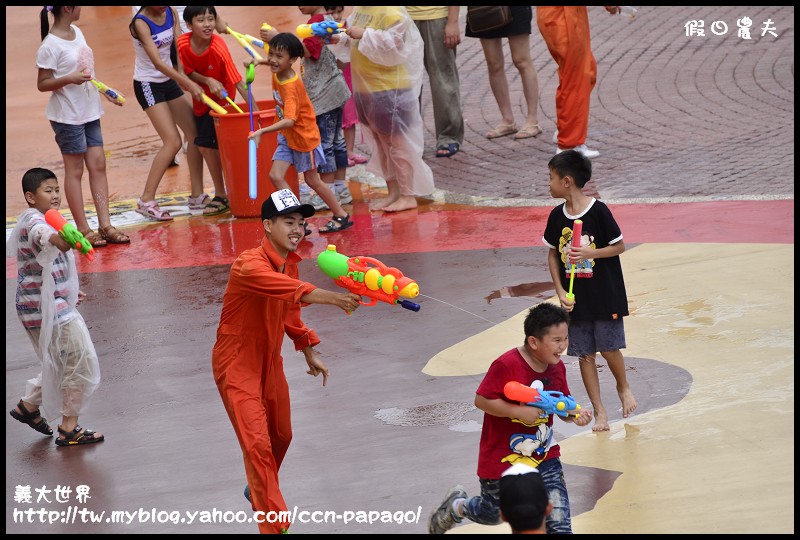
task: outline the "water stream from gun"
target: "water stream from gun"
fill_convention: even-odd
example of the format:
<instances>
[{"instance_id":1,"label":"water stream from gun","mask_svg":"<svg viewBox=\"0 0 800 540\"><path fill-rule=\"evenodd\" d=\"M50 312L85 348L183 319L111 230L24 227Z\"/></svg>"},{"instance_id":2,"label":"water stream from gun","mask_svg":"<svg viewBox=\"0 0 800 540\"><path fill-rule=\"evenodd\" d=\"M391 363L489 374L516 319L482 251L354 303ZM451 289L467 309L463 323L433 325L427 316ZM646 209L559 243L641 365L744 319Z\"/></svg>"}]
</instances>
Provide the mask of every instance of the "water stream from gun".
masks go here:
<instances>
[{"instance_id":1,"label":"water stream from gun","mask_svg":"<svg viewBox=\"0 0 800 540\"><path fill-rule=\"evenodd\" d=\"M428 298L435 301L439 302L476 317L493 325L499 324L494 322L479 315L459 307L439 299L430 296L425 294L420 293L419 296Z\"/></svg>"}]
</instances>

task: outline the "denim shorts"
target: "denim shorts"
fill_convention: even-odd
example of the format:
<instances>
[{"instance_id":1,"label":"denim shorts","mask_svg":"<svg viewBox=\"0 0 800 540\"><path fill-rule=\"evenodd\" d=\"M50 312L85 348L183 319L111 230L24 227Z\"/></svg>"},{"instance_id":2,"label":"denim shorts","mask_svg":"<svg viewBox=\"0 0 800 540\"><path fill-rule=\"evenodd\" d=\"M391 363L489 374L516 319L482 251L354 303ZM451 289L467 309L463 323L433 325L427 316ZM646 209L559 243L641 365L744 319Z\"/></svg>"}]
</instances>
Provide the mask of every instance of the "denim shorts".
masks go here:
<instances>
[{"instance_id":1,"label":"denim shorts","mask_svg":"<svg viewBox=\"0 0 800 540\"><path fill-rule=\"evenodd\" d=\"M134 93L140 106L144 110L159 103L170 101L181 97L184 93L178 84L171 79L164 82L141 82L134 79Z\"/></svg>"},{"instance_id":2,"label":"denim shorts","mask_svg":"<svg viewBox=\"0 0 800 540\"><path fill-rule=\"evenodd\" d=\"M309 170L317 169L320 163L324 162L325 158L325 154L321 143L313 150L309 152L302 152L294 150L289 147L285 137L280 133L278 133L278 144L276 149L272 158L273 161L282 161L287 162L293 165L298 173L303 173Z\"/></svg>"},{"instance_id":3,"label":"denim shorts","mask_svg":"<svg viewBox=\"0 0 800 540\"><path fill-rule=\"evenodd\" d=\"M347 168L348 162L347 151L342 128L342 118L343 106L316 116L316 120L321 137L321 142L325 156L325 161L320 161L317 168L318 172L322 174L334 172L340 168Z\"/></svg>"},{"instance_id":4,"label":"denim shorts","mask_svg":"<svg viewBox=\"0 0 800 540\"><path fill-rule=\"evenodd\" d=\"M85 124L77 125L66 124L50 121L52 128L55 133L55 140L62 154L85 154L89 146L103 146L103 141L100 123L100 118Z\"/></svg>"},{"instance_id":5,"label":"denim shorts","mask_svg":"<svg viewBox=\"0 0 800 540\"><path fill-rule=\"evenodd\" d=\"M618 350L626 348L626 342L623 318L613 320L583 321L570 321L568 334L569 342L567 355L578 357L588 355L592 355L598 352L605 352Z\"/></svg>"},{"instance_id":6,"label":"denim shorts","mask_svg":"<svg viewBox=\"0 0 800 540\"><path fill-rule=\"evenodd\" d=\"M202 116L195 116L195 122L197 129L197 135L194 142L196 146L217 149L219 148L216 133L214 119L210 115L210 111Z\"/></svg>"}]
</instances>

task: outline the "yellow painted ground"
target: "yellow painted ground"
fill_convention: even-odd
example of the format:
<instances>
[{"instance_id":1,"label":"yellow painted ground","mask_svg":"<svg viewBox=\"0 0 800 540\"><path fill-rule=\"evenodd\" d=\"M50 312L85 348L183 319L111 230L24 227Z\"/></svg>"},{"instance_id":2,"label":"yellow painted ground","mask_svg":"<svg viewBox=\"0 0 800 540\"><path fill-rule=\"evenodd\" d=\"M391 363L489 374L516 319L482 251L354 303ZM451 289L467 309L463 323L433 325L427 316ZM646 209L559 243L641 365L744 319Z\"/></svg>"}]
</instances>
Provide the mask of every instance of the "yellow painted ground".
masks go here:
<instances>
[{"instance_id":1,"label":"yellow painted ground","mask_svg":"<svg viewBox=\"0 0 800 540\"><path fill-rule=\"evenodd\" d=\"M574 533L794 533L794 246L765 244L652 244L638 246L622 255L632 315L626 319L627 356L653 359L687 369L694 379L687 395L675 405L632 416L626 421L613 422L609 434L583 432L560 442L564 463L620 471L624 473L592 511L573 517ZM423 372L437 376L485 373L491 360L521 339L523 314L445 350L430 360ZM452 533L481 533L510 532L506 525L491 527L471 524L453 528Z\"/></svg>"}]
</instances>

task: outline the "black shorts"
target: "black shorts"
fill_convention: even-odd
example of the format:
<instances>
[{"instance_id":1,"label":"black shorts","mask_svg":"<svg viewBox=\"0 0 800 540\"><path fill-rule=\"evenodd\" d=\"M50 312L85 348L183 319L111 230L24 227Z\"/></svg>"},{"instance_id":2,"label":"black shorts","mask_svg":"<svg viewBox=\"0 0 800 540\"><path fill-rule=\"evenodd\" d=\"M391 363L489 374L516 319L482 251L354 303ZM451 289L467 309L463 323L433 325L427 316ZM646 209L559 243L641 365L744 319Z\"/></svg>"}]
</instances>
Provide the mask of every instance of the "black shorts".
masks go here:
<instances>
[{"instance_id":1,"label":"black shorts","mask_svg":"<svg viewBox=\"0 0 800 540\"><path fill-rule=\"evenodd\" d=\"M183 96L184 92L174 80L170 79L166 81L158 83L154 82L141 82L134 79L134 92L138 102L143 110L162 102L172 101Z\"/></svg>"},{"instance_id":2,"label":"black shorts","mask_svg":"<svg viewBox=\"0 0 800 540\"><path fill-rule=\"evenodd\" d=\"M214 118L210 117L210 111L202 116L195 116L195 121L197 128L197 135L194 142L196 146L217 149L219 148L215 129Z\"/></svg>"},{"instance_id":3,"label":"black shorts","mask_svg":"<svg viewBox=\"0 0 800 540\"><path fill-rule=\"evenodd\" d=\"M482 32L471 32L467 23L465 37L471 37L489 39L509 37L514 35L531 34L532 9L531 6L510 6L512 22L505 26L490 31Z\"/></svg>"}]
</instances>

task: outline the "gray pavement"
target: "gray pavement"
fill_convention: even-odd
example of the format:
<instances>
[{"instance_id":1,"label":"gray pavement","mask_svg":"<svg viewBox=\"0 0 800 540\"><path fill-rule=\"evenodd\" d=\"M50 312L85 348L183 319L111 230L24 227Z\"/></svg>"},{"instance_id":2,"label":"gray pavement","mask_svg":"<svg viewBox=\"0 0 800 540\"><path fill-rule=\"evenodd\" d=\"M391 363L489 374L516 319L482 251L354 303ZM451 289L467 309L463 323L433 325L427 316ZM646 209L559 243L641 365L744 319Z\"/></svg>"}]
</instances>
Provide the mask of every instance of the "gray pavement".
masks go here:
<instances>
[{"instance_id":1,"label":"gray pavement","mask_svg":"<svg viewBox=\"0 0 800 540\"><path fill-rule=\"evenodd\" d=\"M793 532L793 327L793 258L788 248L752 249L734 258L735 246L720 249L724 268L705 258L705 247L644 246L626 253L626 274L637 315L632 317L626 362L641 405L634 418L620 427L618 412L609 436L564 438L576 532ZM456 344L503 322L529 305L529 298L509 298L488 304L484 295L499 285L548 281L543 247L524 248L381 255L388 265L412 269L427 293L448 299L449 304L430 301L418 315L374 309L353 338L353 320L320 308L309 309L306 320L325 329L323 352L336 377L325 390L309 378L285 343L286 368L292 392L295 438L281 473L284 496L302 509L421 510L422 521L411 524L298 524L294 533L424 533L426 517L450 482L466 482L474 492L479 413L467 408L481 376L428 376L421 368L447 342ZM85 425L105 431L108 441L77 453L59 448L7 417L6 456L7 533L256 533L253 523L174 524L156 520L132 523L14 523L11 516L15 486L91 485L94 498L85 507L100 511L244 511L242 458L212 382L208 359L228 267L197 266L83 274L82 285L96 296L82 307L104 366L104 380ZM620 202L793 198L794 150L794 8L792 7L641 7L636 20L608 15L602 7L590 7L598 81L593 97L588 143L602 153L595 161L595 188L604 201ZM532 140L486 139L481 135L499 121L479 41L466 38L458 50L467 133L462 152L450 159L433 157L431 101L423 99L428 159L444 199L455 203L550 206L546 165L553 153L555 65L535 28L531 51L540 76L542 136ZM32 351L13 313L14 281L7 278L7 411L31 373ZM741 443L765 441L772 459L762 460L760 475L730 475L742 465ZM138 239L172 250L187 250L174 225L137 229ZM724 20L731 29L743 15L753 19L753 41L709 33L711 20ZM394 228L381 221L375 244L408 229L414 214L392 216ZM522 120L522 89L509 58L508 71L518 122ZM764 255L790 271L785 282L765 278ZM691 19L705 19L707 37L685 37L684 23ZM233 243L232 224L210 227L223 247ZM575 397L586 403L575 364L568 364ZM741 379L773 389L773 394L740 392ZM464 415L433 422L424 416L456 408ZM308 260L300 273L321 284L326 281ZM765 20L774 20L778 37L759 37ZM442 217L438 237L458 236ZM614 396L611 376L603 371L604 395ZM738 496L744 484L758 494L756 501ZM392 423L389 412L418 424ZM694 407L708 407L713 414L695 414Z\"/></svg>"},{"instance_id":2,"label":"gray pavement","mask_svg":"<svg viewBox=\"0 0 800 540\"><path fill-rule=\"evenodd\" d=\"M794 198L794 7L700 6L689 7L641 6L635 20L609 14L600 6L589 7L593 50L598 66L598 81L592 96L588 145L602 153L594 161L594 178L590 184L604 200L614 202L675 202L732 199ZM488 140L482 135L498 123L500 116L489 86L485 61L479 40L465 37L457 50L466 133L461 152L452 158L435 158L432 111L427 86L423 91L423 113L426 123L426 159L434 170L436 185L448 202L511 205L552 205L548 190L546 165L554 152L556 66L534 23L531 49L540 84L540 122L545 132L536 138L517 141L510 137ZM517 124L525 120L522 86L505 43L506 68ZM690 20L704 20L706 37L686 37L685 23ZM737 20L747 16L753 21L750 41L737 37ZM725 21L729 29L724 37L711 34L712 21ZM760 37L766 20L772 20L777 36Z\"/></svg>"}]
</instances>

